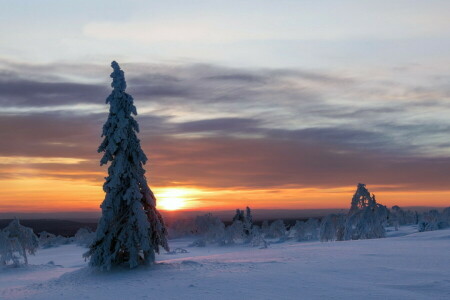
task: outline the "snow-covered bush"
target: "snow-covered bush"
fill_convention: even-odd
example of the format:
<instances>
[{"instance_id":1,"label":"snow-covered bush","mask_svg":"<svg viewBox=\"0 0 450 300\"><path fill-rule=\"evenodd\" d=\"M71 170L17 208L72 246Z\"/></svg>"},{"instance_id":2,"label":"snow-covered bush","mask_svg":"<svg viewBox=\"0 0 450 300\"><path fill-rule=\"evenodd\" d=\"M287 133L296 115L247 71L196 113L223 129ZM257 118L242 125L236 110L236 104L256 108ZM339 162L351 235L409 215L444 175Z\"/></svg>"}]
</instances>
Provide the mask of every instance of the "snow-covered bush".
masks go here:
<instances>
[{"instance_id":1,"label":"snow-covered bush","mask_svg":"<svg viewBox=\"0 0 450 300\"><path fill-rule=\"evenodd\" d=\"M39 235L39 246L44 249L56 247L72 243L74 241L74 237L65 237L60 235L56 236L54 234L46 232L47 231L42 231Z\"/></svg>"},{"instance_id":2,"label":"snow-covered bush","mask_svg":"<svg viewBox=\"0 0 450 300\"><path fill-rule=\"evenodd\" d=\"M204 238L206 242L214 243L219 241L223 238L225 227L224 223L217 217L213 216L213 215L209 213L202 216L197 216L195 220L195 232Z\"/></svg>"},{"instance_id":3,"label":"snow-covered bush","mask_svg":"<svg viewBox=\"0 0 450 300\"><path fill-rule=\"evenodd\" d=\"M344 234L344 240L370 239L377 238L382 238L386 236L385 225L388 213L385 206L380 205L372 208L368 207L362 209L351 214L347 216L345 223Z\"/></svg>"},{"instance_id":4,"label":"snow-covered bush","mask_svg":"<svg viewBox=\"0 0 450 300\"><path fill-rule=\"evenodd\" d=\"M343 240L344 234L345 215L341 214L331 214L324 217L320 225L319 235L320 237L320 241L324 242L329 241L335 241L335 240L339 241Z\"/></svg>"},{"instance_id":5,"label":"snow-covered bush","mask_svg":"<svg viewBox=\"0 0 450 300\"><path fill-rule=\"evenodd\" d=\"M40 246L43 242L44 243L48 240L53 238L56 237L55 235L46 231L43 231L38 234Z\"/></svg>"},{"instance_id":6,"label":"snow-covered bush","mask_svg":"<svg viewBox=\"0 0 450 300\"><path fill-rule=\"evenodd\" d=\"M294 237L296 241L306 241L317 240L319 236L319 223L317 219L311 218L306 222L302 221L296 221L296 223L292 229L293 229L294 233Z\"/></svg>"},{"instance_id":7,"label":"snow-covered bush","mask_svg":"<svg viewBox=\"0 0 450 300\"><path fill-rule=\"evenodd\" d=\"M269 233L270 228L269 223L267 220L264 220L261 226L261 231L263 235L267 237Z\"/></svg>"},{"instance_id":8,"label":"snow-covered bush","mask_svg":"<svg viewBox=\"0 0 450 300\"><path fill-rule=\"evenodd\" d=\"M92 232L89 228L83 227L85 228L80 228L76 233L74 237L74 241L75 241L77 245L82 246L89 246L93 241L95 237L95 232Z\"/></svg>"},{"instance_id":9,"label":"snow-covered bush","mask_svg":"<svg viewBox=\"0 0 450 300\"><path fill-rule=\"evenodd\" d=\"M286 239L286 227L283 220L277 220L271 223L269 228L268 233L266 236L268 238L272 238L270 239L276 238L280 238L278 239L282 240Z\"/></svg>"},{"instance_id":10,"label":"snow-covered bush","mask_svg":"<svg viewBox=\"0 0 450 300\"><path fill-rule=\"evenodd\" d=\"M252 228L251 233L250 245L253 247L267 248L268 246L268 244L266 240L265 240L261 230L258 225L254 225Z\"/></svg>"},{"instance_id":11,"label":"snow-covered bush","mask_svg":"<svg viewBox=\"0 0 450 300\"><path fill-rule=\"evenodd\" d=\"M140 131L137 122L132 115L137 115L137 110L133 103L133 97L125 92L126 88L125 77L117 62L113 61L111 65L113 71L110 76L113 80L111 85L114 89L105 101L110 104L109 116L103 127L102 135L104 139L97 151L104 154L99 164L104 165L111 162L103 188L106 194L102 205L102 215L97 228L95 240L91 245L89 251L84 254L84 258L90 258L90 265L107 271L114 265L126 264L131 268L135 267L140 263L153 263L155 259L155 253L159 253L159 246L169 251L167 240L167 231L162 217L156 208L156 198L148 185L143 166L147 160L136 134Z\"/></svg>"},{"instance_id":12,"label":"snow-covered bush","mask_svg":"<svg viewBox=\"0 0 450 300\"><path fill-rule=\"evenodd\" d=\"M392 207L392 208L389 215L389 224L392 226L396 227L397 230L399 226L406 225L417 224L417 213L409 210L406 211L399 207L399 206L396 205Z\"/></svg>"},{"instance_id":13,"label":"snow-covered bush","mask_svg":"<svg viewBox=\"0 0 450 300\"><path fill-rule=\"evenodd\" d=\"M420 217L419 223L418 224L418 228L419 232L428 231L438 230L446 228L448 228L450 223L449 220L450 209L446 208L441 214L436 210L431 210L428 212L423 213Z\"/></svg>"},{"instance_id":14,"label":"snow-covered bush","mask_svg":"<svg viewBox=\"0 0 450 300\"><path fill-rule=\"evenodd\" d=\"M441 221L445 223L447 228L448 227L450 226L450 207L448 207L444 209L441 214Z\"/></svg>"},{"instance_id":15,"label":"snow-covered bush","mask_svg":"<svg viewBox=\"0 0 450 300\"><path fill-rule=\"evenodd\" d=\"M0 265L6 265L11 262L14 266L18 266L20 263L20 257L17 253L20 251L19 245L16 239L10 239L9 237L9 233L4 231L0 230Z\"/></svg>"},{"instance_id":16,"label":"snow-covered bush","mask_svg":"<svg viewBox=\"0 0 450 300\"><path fill-rule=\"evenodd\" d=\"M244 231L244 225L241 221L237 220L230 225L231 226L226 227L221 239L218 244L224 246L232 245L238 242L242 243L243 242L245 241L246 235Z\"/></svg>"},{"instance_id":17,"label":"snow-covered bush","mask_svg":"<svg viewBox=\"0 0 450 300\"><path fill-rule=\"evenodd\" d=\"M65 245L73 243L74 239L73 237L66 237L59 235L48 239L42 243L40 243L40 246L45 249L47 248L51 248L58 247L62 245Z\"/></svg>"},{"instance_id":18,"label":"snow-covered bush","mask_svg":"<svg viewBox=\"0 0 450 300\"><path fill-rule=\"evenodd\" d=\"M305 222L303 221L297 220L295 224L290 230L290 232L293 232L294 238L297 241L304 241L305 239L306 233L306 229Z\"/></svg>"},{"instance_id":19,"label":"snow-covered bush","mask_svg":"<svg viewBox=\"0 0 450 300\"><path fill-rule=\"evenodd\" d=\"M33 255L34 255L39 245L38 237L34 233L32 229L21 225L18 219L14 219L9 225L2 230L2 234L1 241L2 239L2 244L0 252L1 257L0 259L2 264L6 264L10 261L15 265L19 265L19 259L18 255L23 258L25 264L28 264L28 260L27 253Z\"/></svg>"}]
</instances>

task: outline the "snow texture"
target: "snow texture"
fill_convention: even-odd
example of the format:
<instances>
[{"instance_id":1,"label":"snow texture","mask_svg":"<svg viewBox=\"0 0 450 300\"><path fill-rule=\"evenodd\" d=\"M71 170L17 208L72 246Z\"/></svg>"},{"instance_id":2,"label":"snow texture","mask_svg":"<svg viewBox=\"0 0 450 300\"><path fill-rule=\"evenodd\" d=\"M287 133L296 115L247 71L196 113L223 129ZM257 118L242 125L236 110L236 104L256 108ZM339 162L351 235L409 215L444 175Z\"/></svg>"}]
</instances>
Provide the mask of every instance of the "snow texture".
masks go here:
<instances>
[{"instance_id":1,"label":"snow texture","mask_svg":"<svg viewBox=\"0 0 450 300\"><path fill-rule=\"evenodd\" d=\"M355 240L328 243L314 242L289 242L271 245L267 250L243 246L226 247L212 246L204 248L189 248L189 253L161 254L156 256L157 263L151 267L141 266L132 271L122 267L114 267L111 272L105 273L88 267L80 255L85 249L75 245L64 245L57 248L42 249L32 256L28 267L0 269L0 300L31 299L37 300L72 299L204 299L360 299L371 300L380 299L437 300L450 299L450 229L417 233L417 225L401 226L397 232L393 227L387 228L387 236L383 239ZM171 248L182 248L191 242L191 238L171 241Z\"/></svg>"}]
</instances>

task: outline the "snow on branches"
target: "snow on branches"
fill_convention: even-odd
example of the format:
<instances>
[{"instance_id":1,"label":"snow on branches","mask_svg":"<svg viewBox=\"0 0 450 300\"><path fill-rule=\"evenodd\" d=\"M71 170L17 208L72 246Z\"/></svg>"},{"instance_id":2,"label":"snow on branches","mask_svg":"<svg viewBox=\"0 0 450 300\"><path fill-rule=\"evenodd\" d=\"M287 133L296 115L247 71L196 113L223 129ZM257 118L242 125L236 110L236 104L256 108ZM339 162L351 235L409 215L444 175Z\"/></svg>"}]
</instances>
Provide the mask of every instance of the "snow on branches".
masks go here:
<instances>
[{"instance_id":1,"label":"snow on branches","mask_svg":"<svg viewBox=\"0 0 450 300\"><path fill-rule=\"evenodd\" d=\"M5 265L11 263L16 266L20 264L22 258L24 264L27 265L28 261L27 253L33 255L34 255L39 245L38 238L31 228L21 225L19 219L13 219L6 228L0 231L0 265Z\"/></svg>"},{"instance_id":2,"label":"snow on branches","mask_svg":"<svg viewBox=\"0 0 450 300\"><path fill-rule=\"evenodd\" d=\"M101 165L111 163L108 169L108 176L103 186L106 196L101 206L102 212L95 238L88 251L84 256L90 259L90 265L108 270L114 265L125 264L131 268L135 267L140 263L152 263L155 259L155 253L159 253L160 246L168 250L166 227L160 214L156 208L156 198L147 183L143 166L147 160L136 134L139 130L138 122L131 115L138 115L131 96L125 92L126 84L124 73L120 68L117 62L113 61L110 66L114 69L111 74L113 90L106 100L110 107L109 116L103 127L103 141L97 150L104 153L100 161Z\"/></svg>"}]
</instances>

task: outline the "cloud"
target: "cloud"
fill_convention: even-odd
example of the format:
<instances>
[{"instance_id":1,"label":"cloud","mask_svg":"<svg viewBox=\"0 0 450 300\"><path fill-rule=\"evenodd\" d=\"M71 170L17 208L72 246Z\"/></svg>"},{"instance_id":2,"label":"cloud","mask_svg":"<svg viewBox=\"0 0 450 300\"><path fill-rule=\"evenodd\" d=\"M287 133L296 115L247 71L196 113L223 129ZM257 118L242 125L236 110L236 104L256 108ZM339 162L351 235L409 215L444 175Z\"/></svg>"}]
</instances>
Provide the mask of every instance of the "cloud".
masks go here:
<instances>
[{"instance_id":1,"label":"cloud","mask_svg":"<svg viewBox=\"0 0 450 300\"><path fill-rule=\"evenodd\" d=\"M141 130L139 137L150 160L148 167L150 183L160 185L182 184L195 186L257 188L288 186L314 187L351 185L359 181L382 185L396 185L403 189L444 189L450 164L448 87L436 87L431 83L418 88L396 82L368 81L330 73L283 69L276 70L227 68L202 64L183 65L143 64L124 64L130 94L135 98ZM7 128L0 133L0 157L33 157L81 159L80 163L69 164L47 163L16 163L0 164L0 178L35 176L79 180L84 178L98 184L102 182L105 170L98 167L99 154L95 152L101 140L101 128L107 116L104 100L109 93L108 78L109 70L104 69L104 82L98 81L87 83L82 78L91 78L94 66L49 65L25 66L9 63L0 74L0 128ZM95 109L77 107L80 103L97 105ZM39 73L47 74L44 79L39 77Z\"/></svg>"}]
</instances>

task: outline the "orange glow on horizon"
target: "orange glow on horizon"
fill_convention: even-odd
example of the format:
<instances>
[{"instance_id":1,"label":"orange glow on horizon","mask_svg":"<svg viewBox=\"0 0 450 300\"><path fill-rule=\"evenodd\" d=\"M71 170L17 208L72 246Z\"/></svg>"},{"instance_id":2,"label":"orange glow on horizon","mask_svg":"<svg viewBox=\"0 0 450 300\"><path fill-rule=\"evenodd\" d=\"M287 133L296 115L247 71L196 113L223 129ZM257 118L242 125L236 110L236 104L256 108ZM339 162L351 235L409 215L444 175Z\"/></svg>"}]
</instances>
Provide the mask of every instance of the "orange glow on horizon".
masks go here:
<instances>
[{"instance_id":1,"label":"orange glow on horizon","mask_svg":"<svg viewBox=\"0 0 450 300\"><path fill-rule=\"evenodd\" d=\"M349 207L351 198L355 190L355 186L351 186L335 188L310 188L284 187L267 189L223 188L215 188L180 186L173 186L169 187L152 187L156 197L158 209L167 211L184 210L199 210L203 211L228 210L249 206L255 209L305 209L338 208L345 209ZM100 183L80 180L65 180L30 178L0 180L0 212L25 212L100 211L99 206L105 197ZM449 206L450 191L412 191L390 190L397 187L379 187L368 185L369 190L377 195L377 201L389 207L394 205L405 206L429 206L444 207Z\"/></svg>"}]
</instances>

